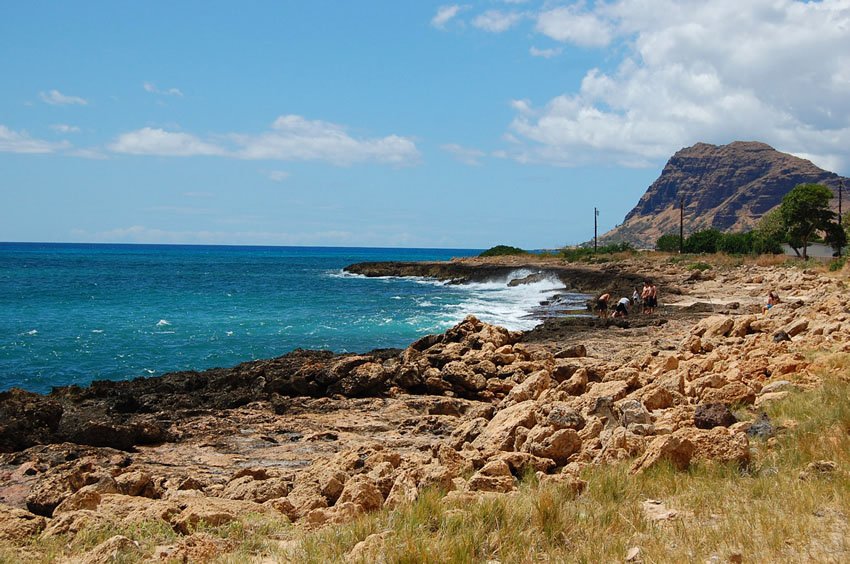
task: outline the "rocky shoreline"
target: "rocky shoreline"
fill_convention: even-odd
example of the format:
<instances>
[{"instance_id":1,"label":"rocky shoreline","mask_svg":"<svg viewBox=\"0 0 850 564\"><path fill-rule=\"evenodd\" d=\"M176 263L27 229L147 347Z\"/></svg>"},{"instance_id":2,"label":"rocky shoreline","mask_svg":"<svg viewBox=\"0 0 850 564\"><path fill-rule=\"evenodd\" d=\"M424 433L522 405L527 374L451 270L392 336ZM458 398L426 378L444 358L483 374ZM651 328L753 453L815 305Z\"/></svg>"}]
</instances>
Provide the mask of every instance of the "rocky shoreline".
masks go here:
<instances>
[{"instance_id":1,"label":"rocky shoreline","mask_svg":"<svg viewBox=\"0 0 850 564\"><path fill-rule=\"evenodd\" d=\"M699 275L678 265L634 260L582 268L540 260L524 266L554 273L581 291L613 289L624 293L645 277L653 277L662 289L662 306L655 316L634 316L626 324L594 319L551 319L527 333L512 332L469 318L443 334L424 337L403 350L380 350L357 356L300 350L278 358L199 372L183 372L125 382L97 382L88 388L66 387L43 396L16 390L0 393L0 540L23 545L40 536L73 535L91 524L159 519L188 539L200 523L221 525L248 513L272 514L308 527L348 521L358 514L411 501L424 489L436 485L455 497L510 494L523 474L537 471L540 481L558 481L578 491L585 486L580 474L587 466L631 458L634 473L668 459L683 469L693 460L716 460L747 466L751 441L782 431L775 426L738 422L729 407L748 406L754 410L787 394L790 388L817 386L816 367L805 353L814 350L850 352L850 320L844 280L793 268L746 266L719 268ZM426 275L446 279L482 279L518 269L516 258L485 261L354 266L348 271L368 275ZM777 289L785 300L764 316L759 306L770 288ZM178 545L166 549L169 558L180 554Z\"/></svg>"}]
</instances>

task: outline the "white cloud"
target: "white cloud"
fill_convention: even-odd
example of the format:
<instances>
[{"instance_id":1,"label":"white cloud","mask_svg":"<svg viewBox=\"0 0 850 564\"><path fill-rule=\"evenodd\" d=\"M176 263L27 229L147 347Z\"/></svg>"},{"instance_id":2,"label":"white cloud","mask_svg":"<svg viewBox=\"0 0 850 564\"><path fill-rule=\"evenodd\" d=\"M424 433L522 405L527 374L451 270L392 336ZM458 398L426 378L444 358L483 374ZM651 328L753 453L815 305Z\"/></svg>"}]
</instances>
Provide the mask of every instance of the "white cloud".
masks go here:
<instances>
[{"instance_id":1,"label":"white cloud","mask_svg":"<svg viewBox=\"0 0 850 564\"><path fill-rule=\"evenodd\" d=\"M183 92L176 88L170 88L162 90L156 87L154 83L148 82L143 82L143 89L150 93L161 95L165 95L181 97L183 96Z\"/></svg>"},{"instance_id":2,"label":"white cloud","mask_svg":"<svg viewBox=\"0 0 850 564\"><path fill-rule=\"evenodd\" d=\"M52 105L87 105L87 100L76 96L70 96L63 94L55 89L48 92L40 92L39 96L43 102Z\"/></svg>"},{"instance_id":3,"label":"white cloud","mask_svg":"<svg viewBox=\"0 0 850 564\"><path fill-rule=\"evenodd\" d=\"M308 120L298 115L286 115L278 117L268 131L257 134L230 133L205 140L191 134L148 127L122 134L108 147L112 152L142 155L179 156L223 156L240 159L293 161L310 160L326 161L336 165L348 165L361 162L373 162L395 164L411 164L418 160L419 153L412 139L395 135L378 138L355 138L348 134L343 126L318 120Z\"/></svg>"},{"instance_id":4,"label":"white cloud","mask_svg":"<svg viewBox=\"0 0 850 564\"><path fill-rule=\"evenodd\" d=\"M291 172L276 170L271 170L273 171L268 171L267 175L269 179L275 182L283 182L291 176Z\"/></svg>"},{"instance_id":5,"label":"white cloud","mask_svg":"<svg viewBox=\"0 0 850 564\"><path fill-rule=\"evenodd\" d=\"M17 132L3 125L0 125L0 152L22 153L33 154L41 154L52 153L70 147L70 144L66 142L55 143L30 137L26 132Z\"/></svg>"},{"instance_id":6,"label":"white cloud","mask_svg":"<svg viewBox=\"0 0 850 564\"><path fill-rule=\"evenodd\" d=\"M469 148L456 144L446 144L441 146L442 149L454 155L456 159L468 165L477 166L481 165L481 159L487 154L480 150Z\"/></svg>"},{"instance_id":7,"label":"white cloud","mask_svg":"<svg viewBox=\"0 0 850 564\"><path fill-rule=\"evenodd\" d=\"M562 48L548 48L542 49L531 46L529 50L530 54L535 57L547 58L552 58L557 56L562 53Z\"/></svg>"},{"instance_id":8,"label":"white cloud","mask_svg":"<svg viewBox=\"0 0 850 564\"><path fill-rule=\"evenodd\" d=\"M583 2L569 6L560 7L545 11L538 15L536 28L541 33L553 39L585 47L602 47L607 45L612 41L613 31L611 24L605 19L590 11L584 9Z\"/></svg>"},{"instance_id":9,"label":"white cloud","mask_svg":"<svg viewBox=\"0 0 850 564\"><path fill-rule=\"evenodd\" d=\"M75 133L80 131L79 127L66 124L54 124L49 127L58 133Z\"/></svg>"},{"instance_id":10,"label":"white cloud","mask_svg":"<svg viewBox=\"0 0 850 564\"><path fill-rule=\"evenodd\" d=\"M341 165L370 161L397 164L405 164L417 160L419 155L414 143L410 139L394 135L373 139L356 139L347 134L343 126L318 120L312 121L296 115L284 115L276 119L270 131L257 135L230 135L231 139L239 146L235 153L238 158L251 159L294 160L322 160Z\"/></svg>"},{"instance_id":11,"label":"white cloud","mask_svg":"<svg viewBox=\"0 0 850 564\"><path fill-rule=\"evenodd\" d=\"M444 29L447 23L451 20L456 17L463 7L456 4L454 5L448 5L440 6L431 21L431 25L439 29Z\"/></svg>"},{"instance_id":12,"label":"white cloud","mask_svg":"<svg viewBox=\"0 0 850 564\"><path fill-rule=\"evenodd\" d=\"M108 147L112 152L140 155L177 156L204 156L223 155L227 152L222 148L204 141L193 135L179 132L171 132L156 128L145 127L141 129L122 134Z\"/></svg>"},{"instance_id":13,"label":"white cloud","mask_svg":"<svg viewBox=\"0 0 850 564\"><path fill-rule=\"evenodd\" d=\"M523 14L515 12L505 12L498 10L488 10L473 18L472 25L480 29L494 33L500 33L506 31L512 27L524 17Z\"/></svg>"},{"instance_id":14,"label":"white cloud","mask_svg":"<svg viewBox=\"0 0 850 564\"><path fill-rule=\"evenodd\" d=\"M846 164L850 137L850 1L801 2L790 0L717 0L713 2L656 0L619 0L587 9L581 4L546 11L538 17L537 31L555 39L585 46L613 44L609 56L618 62L612 70L590 69L579 87L536 107L529 102L513 102L517 113L509 131L522 142L508 152L517 160L567 165L604 161L636 166L658 162L680 148L697 142L726 143L737 139L764 141L784 151L807 154L814 162L835 165L840 154Z\"/></svg>"}]
</instances>

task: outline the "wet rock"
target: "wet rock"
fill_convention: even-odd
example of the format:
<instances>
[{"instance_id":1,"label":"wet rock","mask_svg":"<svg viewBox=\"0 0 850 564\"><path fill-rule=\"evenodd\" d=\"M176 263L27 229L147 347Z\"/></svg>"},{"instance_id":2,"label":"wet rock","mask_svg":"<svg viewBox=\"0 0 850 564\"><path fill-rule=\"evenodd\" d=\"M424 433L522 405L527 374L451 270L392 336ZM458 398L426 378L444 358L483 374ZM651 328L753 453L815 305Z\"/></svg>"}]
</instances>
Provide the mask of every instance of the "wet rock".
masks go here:
<instances>
[{"instance_id":1,"label":"wet rock","mask_svg":"<svg viewBox=\"0 0 850 564\"><path fill-rule=\"evenodd\" d=\"M55 436L64 410L59 402L41 395L18 389L13 389L6 392L0 392L0 452L11 452L23 450L31 446L55 441Z\"/></svg>"},{"instance_id":2,"label":"wet rock","mask_svg":"<svg viewBox=\"0 0 850 564\"><path fill-rule=\"evenodd\" d=\"M705 404L701 404L697 406L694 414L694 425L699 429L710 429L716 427L728 427L737 422L737 419L729 409L727 405L720 403L709 403Z\"/></svg>"}]
</instances>

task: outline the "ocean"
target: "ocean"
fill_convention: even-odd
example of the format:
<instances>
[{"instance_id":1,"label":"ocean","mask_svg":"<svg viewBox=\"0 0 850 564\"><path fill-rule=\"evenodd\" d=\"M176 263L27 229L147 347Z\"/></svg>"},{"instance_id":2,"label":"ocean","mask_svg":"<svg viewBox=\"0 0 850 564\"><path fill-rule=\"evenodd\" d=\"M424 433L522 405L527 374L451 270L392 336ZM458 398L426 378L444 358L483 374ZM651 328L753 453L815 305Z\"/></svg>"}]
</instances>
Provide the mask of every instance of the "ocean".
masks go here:
<instances>
[{"instance_id":1,"label":"ocean","mask_svg":"<svg viewBox=\"0 0 850 564\"><path fill-rule=\"evenodd\" d=\"M425 334L441 332L470 314L511 329L530 329L540 321L529 314L562 285L555 279L509 288L508 279L465 285L452 285L421 278L367 278L343 273L343 267L360 261L439 260L475 255L480 251L465 249L408 249L13 243L0 243L0 391L15 387L47 393L53 385L86 384L99 379L122 380L180 370L230 366L246 361L278 356L298 348L331 350L337 352L364 352L375 348L404 347ZM566 295L580 305L585 296ZM521 277L529 272L516 272L510 278Z\"/></svg>"}]
</instances>

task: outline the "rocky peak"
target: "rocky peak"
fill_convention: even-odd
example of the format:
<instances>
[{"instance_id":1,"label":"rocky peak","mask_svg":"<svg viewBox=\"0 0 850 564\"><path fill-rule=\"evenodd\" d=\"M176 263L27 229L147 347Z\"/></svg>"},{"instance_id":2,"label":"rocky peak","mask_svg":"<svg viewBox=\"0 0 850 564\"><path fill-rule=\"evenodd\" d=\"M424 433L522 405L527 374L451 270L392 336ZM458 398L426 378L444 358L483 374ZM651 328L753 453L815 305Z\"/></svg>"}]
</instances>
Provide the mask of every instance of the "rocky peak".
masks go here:
<instances>
[{"instance_id":1,"label":"rocky peak","mask_svg":"<svg viewBox=\"0 0 850 564\"><path fill-rule=\"evenodd\" d=\"M779 204L783 196L799 183L820 183L828 186L836 192L841 178L837 174L823 170L807 160L777 151L765 143L736 141L722 146L700 143L676 152L668 161L658 179L651 185L635 207L626 216L623 224L601 236L602 241L627 241L643 246L651 246L660 235L678 231L680 201L684 203L685 229L690 232L713 227L723 231L737 231L751 229L765 213ZM837 208L837 196L833 203ZM845 178L845 187L850 185Z\"/></svg>"}]
</instances>

